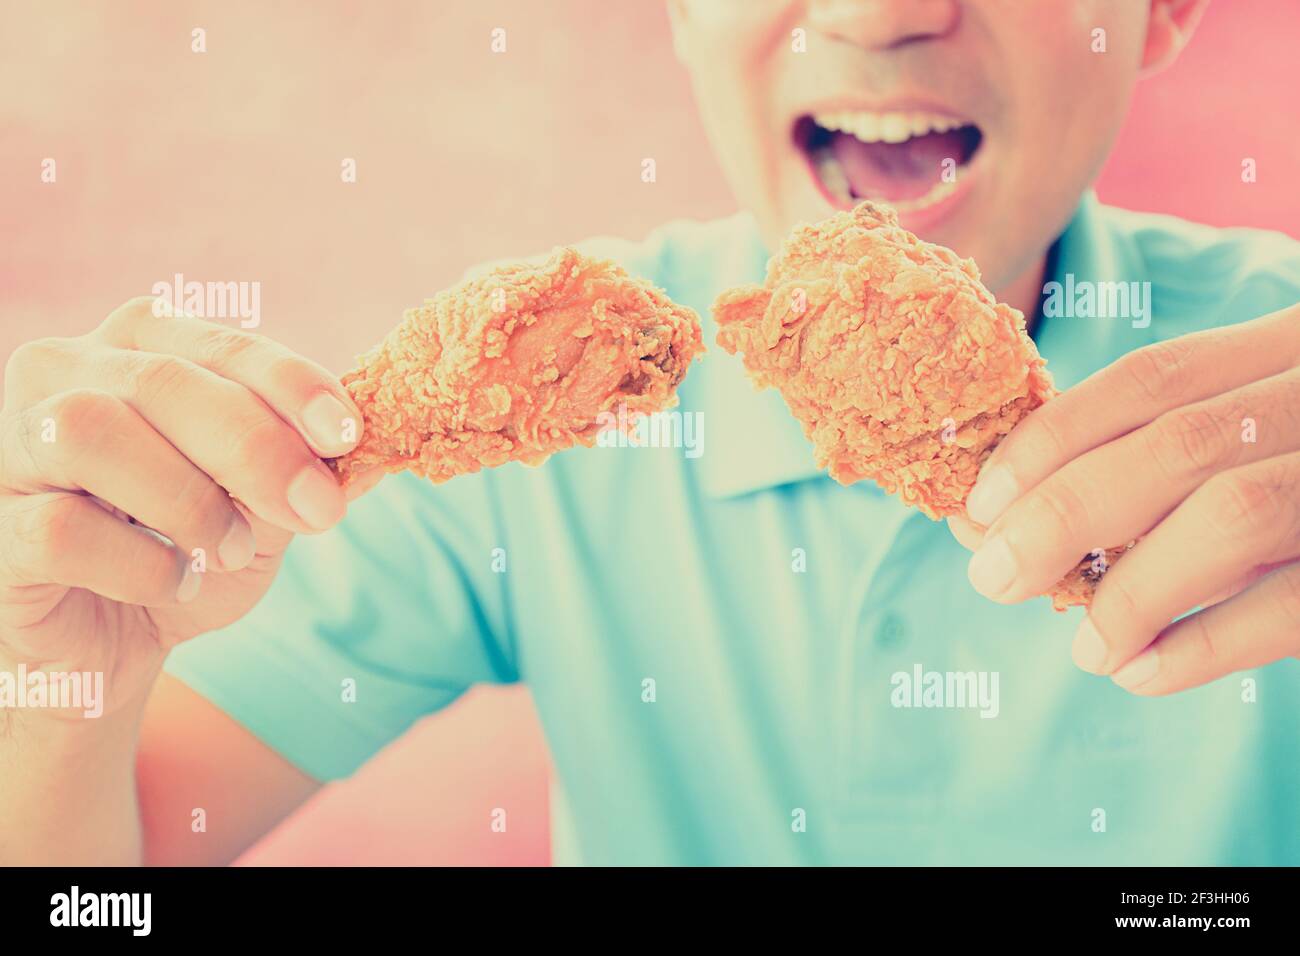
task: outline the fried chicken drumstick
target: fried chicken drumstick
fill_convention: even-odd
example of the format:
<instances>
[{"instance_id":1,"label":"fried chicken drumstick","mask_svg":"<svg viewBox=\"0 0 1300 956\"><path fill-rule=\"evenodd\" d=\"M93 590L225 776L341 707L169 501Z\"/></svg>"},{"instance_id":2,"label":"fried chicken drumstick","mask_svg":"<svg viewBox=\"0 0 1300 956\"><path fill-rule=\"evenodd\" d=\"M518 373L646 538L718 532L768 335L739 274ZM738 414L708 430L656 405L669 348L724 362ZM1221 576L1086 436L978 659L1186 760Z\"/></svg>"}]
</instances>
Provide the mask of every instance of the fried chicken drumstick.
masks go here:
<instances>
[{"instance_id":1,"label":"fried chicken drumstick","mask_svg":"<svg viewBox=\"0 0 1300 956\"><path fill-rule=\"evenodd\" d=\"M669 407L676 402L675 389L702 346L698 317L649 284L632 277L612 262L591 259L565 247L554 251L544 263L505 266L440 293L419 308L407 310L401 323L341 379L365 417L362 441L349 455L328 462L345 487L358 474L378 468L388 472L409 469L436 482L516 460L533 465L572 445L592 445L602 428L601 415L625 405L630 419Z\"/></svg>"},{"instance_id":2,"label":"fried chicken drumstick","mask_svg":"<svg viewBox=\"0 0 1300 956\"><path fill-rule=\"evenodd\" d=\"M890 207L865 201L856 207L795 231L769 263L765 284L728 290L714 304L719 346L741 356L755 386L777 388L813 443L817 464L843 485L869 478L934 520L960 514L982 464L998 442L1027 414L1057 393L1018 310L998 302L982 283L976 265L943 247L924 242L902 228ZM1056 609L1089 602L1102 573L1125 549L1089 554L1049 594Z\"/></svg>"}]
</instances>

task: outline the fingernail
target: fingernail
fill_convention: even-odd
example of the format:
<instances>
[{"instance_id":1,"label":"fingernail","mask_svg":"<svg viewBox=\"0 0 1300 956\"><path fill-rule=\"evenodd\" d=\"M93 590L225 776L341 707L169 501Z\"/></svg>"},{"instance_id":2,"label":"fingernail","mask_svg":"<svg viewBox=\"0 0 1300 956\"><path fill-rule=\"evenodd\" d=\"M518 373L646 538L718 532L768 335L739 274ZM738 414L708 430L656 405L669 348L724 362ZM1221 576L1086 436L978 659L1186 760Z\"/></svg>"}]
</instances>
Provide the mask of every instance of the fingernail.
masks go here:
<instances>
[{"instance_id":1,"label":"fingernail","mask_svg":"<svg viewBox=\"0 0 1300 956\"><path fill-rule=\"evenodd\" d=\"M1101 673L1108 655L1108 649L1099 632L1089 617L1085 616L1076 632L1072 645L1071 652L1075 664L1082 670L1095 674Z\"/></svg>"},{"instance_id":2,"label":"fingernail","mask_svg":"<svg viewBox=\"0 0 1300 956\"><path fill-rule=\"evenodd\" d=\"M333 478L315 466L307 466L295 477L287 489L287 499L290 506L303 522L315 530L324 530L334 525L345 513L345 501L341 490Z\"/></svg>"},{"instance_id":3,"label":"fingernail","mask_svg":"<svg viewBox=\"0 0 1300 956\"><path fill-rule=\"evenodd\" d=\"M223 570L234 571L247 567L255 554L255 543L251 527L241 515L235 513L230 527L218 546L218 558Z\"/></svg>"},{"instance_id":4,"label":"fingernail","mask_svg":"<svg viewBox=\"0 0 1300 956\"><path fill-rule=\"evenodd\" d=\"M192 563L186 556L184 576L177 589L176 600L180 603L186 603L194 599L200 590L201 580L201 574L195 571Z\"/></svg>"},{"instance_id":5,"label":"fingernail","mask_svg":"<svg viewBox=\"0 0 1300 956\"><path fill-rule=\"evenodd\" d=\"M1003 538L999 536L992 539L986 539L972 557L968 565L968 578L977 591L987 597L994 598L1008 590L1017 576L1017 568L1013 554Z\"/></svg>"},{"instance_id":6,"label":"fingernail","mask_svg":"<svg viewBox=\"0 0 1300 956\"><path fill-rule=\"evenodd\" d=\"M967 514L978 523L989 526L1015 501L1019 494L1019 489L1010 469L1004 465L995 465L980 474L975 485L969 494L966 504Z\"/></svg>"},{"instance_id":7,"label":"fingernail","mask_svg":"<svg viewBox=\"0 0 1300 956\"><path fill-rule=\"evenodd\" d=\"M1154 648L1149 648L1130 661L1114 673L1111 678L1114 683L1127 690L1131 690L1146 684L1156 676L1159 670L1159 652Z\"/></svg>"},{"instance_id":8,"label":"fingernail","mask_svg":"<svg viewBox=\"0 0 1300 956\"><path fill-rule=\"evenodd\" d=\"M303 424L310 438L320 450L329 453L344 453L355 444L355 435L352 441L345 439L345 429L350 421L354 430L357 424L357 416L344 404L329 392L322 392L310 401L302 411Z\"/></svg>"}]
</instances>

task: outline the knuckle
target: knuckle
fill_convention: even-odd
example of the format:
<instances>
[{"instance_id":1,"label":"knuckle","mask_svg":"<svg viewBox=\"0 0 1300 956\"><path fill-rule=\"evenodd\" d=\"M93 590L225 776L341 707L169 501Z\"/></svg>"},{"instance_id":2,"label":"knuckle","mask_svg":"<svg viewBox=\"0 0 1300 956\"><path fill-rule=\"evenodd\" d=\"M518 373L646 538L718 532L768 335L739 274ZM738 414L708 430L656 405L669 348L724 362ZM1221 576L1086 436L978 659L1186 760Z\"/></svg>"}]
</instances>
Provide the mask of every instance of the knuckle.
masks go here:
<instances>
[{"instance_id":1,"label":"knuckle","mask_svg":"<svg viewBox=\"0 0 1300 956\"><path fill-rule=\"evenodd\" d=\"M1278 425L1289 434L1300 433L1300 375L1291 375L1277 383L1276 398L1266 406L1260 403L1261 408L1247 407L1244 402L1233 410L1237 413L1232 423L1237 428L1244 429L1249 421L1258 424L1260 416L1256 412L1262 412L1271 418L1276 419Z\"/></svg>"},{"instance_id":2,"label":"knuckle","mask_svg":"<svg viewBox=\"0 0 1300 956\"><path fill-rule=\"evenodd\" d=\"M0 484L8 484L23 474L23 465L31 465L39 461L38 443L41 426L37 416L29 412L24 412L16 415L8 416L4 419L4 435L12 435L12 441L0 441Z\"/></svg>"},{"instance_id":3,"label":"knuckle","mask_svg":"<svg viewBox=\"0 0 1300 956\"><path fill-rule=\"evenodd\" d=\"M1204 473L1221 467L1232 460L1234 449L1220 416L1207 408L1193 406L1162 414L1156 419L1149 433L1148 450L1150 456L1168 478Z\"/></svg>"},{"instance_id":4,"label":"knuckle","mask_svg":"<svg viewBox=\"0 0 1300 956\"><path fill-rule=\"evenodd\" d=\"M1277 505L1280 493L1278 486L1258 470L1250 472L1219 472L1205 484L1207 496L1206 523L1223 538L1254 534L1274 526L1277 518Z\"/></svg>"},{"instance_id":5,"label":"knuckle","mask_svg":"<svg viewBox=\"0 0 1300 956\"><path fill-rule=\"evenodd\" d=\"M1277 573L1276 585L1273 589L1278 610L1285 625L1293 629L1300 625L1300 571L1295 568L1287 568Z\"/></svg>"},{"instance_id":6,"label":"knuckle","mask_svg":"<svg viewBox=\"0 0 1300 956\"><path fill-rule=\"evenodd\" d=\"M1070 426L1061 413L1049 403L1040 409L1041 413L1037 418L1035 430L1038 436L1035 442L1042 447L1034 449L1035 456L1047 460L1060 461L1072 457L1069 436Z\"/></svg>"},{"instance_id":7,"label":"knuckle","mask_svg":"<svg viewBox=\"0 0 1300 956\"><path fill-rule=\"evenodd\" d=\"M84 524L85 508L98 506L86 499L76 495L59 495L43 500L29 511L26 522L20 522L22 540L29 552L34 564L39 567L47 567L61 555L79 546L78 541Z\"/></svg>"},{"instance_id":8,"label":"knuckle","mask_svg":"<svg viewBox=\"0 0 1300 956\"><path fill-rule=\"evenodd\" d=\"M1063 462L1073 457L1069 441L1070 426L1059 402L1050 402L1035 409L998 443L991 455L983 464L986 468L994 464L1006 466L1022 481L1035 469L1026 467L1026 462Z\"/></svg>"},{"instance_id":9,"label":"knuckle","mask_svg":"<svg viewBox=\"0 0 1300 956\"><path fill-rule=\"evenodd\" d=\"M161 402L175 397L190 379L192 367L188 362L174 356L151 354L140 354L131 358L126 369L128 387L132 395L145 402Z\"/></svg>"},{"instance_id":10,"label":"knuckle","mask_svg":"<svg viewBox=\"0 0 1300 956\"><path fill-rule=\"evenodd\" d=\"M136 296L125 301L109 313L101 324L101 328L119 328L131 325L142 318L153 317L163 306L162 300L155 296Z\"/></svg>"},{"instance_id":11,"label":"knuckle","mask_svg":"<svg viewBox=\"0 0 1300 956\"><path fill-rule=\"evenodd\" d=\"M1142 636L1149 637L1155 636L1145 633L1143 610L1143 603L1138 600L1128 581L1128 575L1116 568L1110 570L1101 580L1094 598L1094 606L1089 611L1089 615L1095 615L1115 624L1116 628L1130 632L1136 629L1144 632Z\"/></svg>"},{"instance_id":12,"label":"knuckle","mask_svg":"<svg viewBox=\"0 0 1300 956\"><path fill-rule=\"evenodd\" d=\"M203 360L200 364L210 367L223 367L241 362L264 346L264 339L256 334L238 330L218 327L205 337L202 346Z\"/></svg>"},{"instance_id":13,"label":"knuckle","mask_svg":"<svg viewBox=\"0 0 1300 956\"><path fill-rule=\"evenodd\" d=\"M1033 523L1035 528L1056 528L1056 533L1072 540L1090 526L1087 506L1078 491L1064 480L1053 480L1047 482L1033 493L1034 506L1037 516Z\"/></svg>"},{"instance_id":14,"label":"knuckle","mask_svg":"<svg viewBox=\"0 0 1300 956\"><path fill-rule=\"evenodd\" d=\"M19 510L12 506L0 509L0 581L13 582L21 578L18 556L22 531Z\"/></svg>"},{"instance_id":15,"label":"knuckle","mask_svg":"<svg viewBox=\"0 0 1300 956\"><path fill-rule=\"evenodd\" d=\"M216 546L231 520L230 513L231 509L226 492L206 475L196 470L177 495L176 499L179 513L185 515L189 525L186 543Z\"/></svg>"},{"instance_id":16,"label":"knuckle","mask_svg":"<svg viewBox=\"0 0 1300 956\"><path fill-rule=\"evenodd\" d=\"M1162 403L1185 393L1190 381L1192 345L1180 339L1173 339L1145 346L1129 354L1123 361L1124 369L1133 392L1140 398L1153 403Z\"/></svg>"},{"instance_id":17,"label":"knuckle","mask_svg":"<svg viewBox=\"0 0 1300 956\"><path fill-rule=\"evenodd\" d=\"M107 314L93 333L96 338L102 341L123 343L130 342L133 337L134 328L139 322L165 313L169 307L166 301L153 296L138 296L127 300Z\"/></svg>"},{"instance_id":18,"label":"knuckle","mask_svg":"<svg viewBox=\"0 0 1300 956\"><path fill-rule=\"evenodd\" d=\"M6 363L4 373L6 382L16 383L25 380L34 373L48 369L62 358L71 348L71 340L55 337L45 337L27 341L19 345L10 355Z\"/></svg>"},{"instance_id":19,"label":"knuckle","mask_svg":"<svg viewBox=\"0 0 1300 956\"><path fill-rule=\"evenodd\" d=\"M167 595L174 592L180 572L181 553L158 541L149 539L142 532L132 549L130 559L132 568L137 569L138 579L145 591L158 595Z\"/></svg>"},{"instance_id":20,"label":"knuckle","mask_svg":"<svg viewBox=\"0 0 1300 956\"><path fill-rule=\"evenodd\" d=\"M1135 589L1142 586L1131 574L1120 573L1123 565L1111 569L1101 580L1088 613L1095 621L1107 647L1108 659L1117 664L1150 643L1168 621L1155 618L1150 608L1150 601L1141 598Z\"/></svg>"},{"instance_id":21,"label":"knuckle","mask_svg":"<svg viewBox=\"0 0 1300 956\"><path fill-rule=\"evenodd\" d=\"M308 371L309 365L306 360L277 348L269 354L266 369L266 380L271 381L298 385L315 380L315 375Z\"/></svg>"},{"instance_id":22,"label":"knuckle","mask_svg":"<svg viewBox=\"0 0 1300 956\"><path fill-rule=\"evenodd\" d=\"M285 455L284 428L282 423L268 415L263 415L246 422L239 428L233 430L229 442L230 453L229 465L237 475L248 476L255 475L266 469L267 463Z\"/></svg>"},{"instance_id":23,"label":"knuckle","mask_svg":"<svg viewBox=\"0 0 1300 956\"><path fill-rule=\"evenodd\" d=\"M1220 656L1220 651L1214 633L1208 624L1204 612L1191 615L1187 620L1190 631L1189 638L1192 644L1198 649L1194 656L1198 659L1197 669L1204 672L1218 673L1219 669L1217 663Z\"/></svg>"},{"instance_id":24,"label":"knuckle","mask_svg":"<svg viewBox=\"0 0 1300 956\"><path fill-rule=\"evenodd\" d=\"M75 452L94 444L117 425L126 411L126 406L109 394L91 389L74 389L58 395L53 403L53 417L56 425L53 444L58 449ZM32 416L25 434L29 450L35 448L35 433L42 427L39 413Z\"/></svg>"},{"instance_id":25,"label":"knuckle","mask_svg":"<svg viewBox=\"0 0 1300 956\"><path fill-rule=\"evenodd\" d=\"M145 312L151 313L156 303L160 301L157 296L149 295L141 295L132 297L124 301L115 311L130 314L138 315Z\"/></svg>"}]
</instances>

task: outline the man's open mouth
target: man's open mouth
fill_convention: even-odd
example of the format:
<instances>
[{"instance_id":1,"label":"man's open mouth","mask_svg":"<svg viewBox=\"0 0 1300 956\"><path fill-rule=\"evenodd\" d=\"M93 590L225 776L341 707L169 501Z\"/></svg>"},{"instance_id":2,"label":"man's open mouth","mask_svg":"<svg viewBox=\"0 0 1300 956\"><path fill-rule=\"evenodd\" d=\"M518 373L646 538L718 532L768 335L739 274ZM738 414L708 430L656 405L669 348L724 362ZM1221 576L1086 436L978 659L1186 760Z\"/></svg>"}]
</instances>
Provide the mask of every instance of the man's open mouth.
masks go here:
<instances>
[{"instance_id":1,"label":"man's open mouth","mask_svg":"<svg viewBox=\"0 0 1300 956\"><path fill-rule=\"evenodd\" d=\"M804 151L824 190L838 204L845 208L862 199L884 200L903 213L934 206L956 190L959 177L981 146L982 132L977 125L946 115L924 111L891 112L829 111L802 116L794 123L794 142Z\"/></svg>"}]
</instances>

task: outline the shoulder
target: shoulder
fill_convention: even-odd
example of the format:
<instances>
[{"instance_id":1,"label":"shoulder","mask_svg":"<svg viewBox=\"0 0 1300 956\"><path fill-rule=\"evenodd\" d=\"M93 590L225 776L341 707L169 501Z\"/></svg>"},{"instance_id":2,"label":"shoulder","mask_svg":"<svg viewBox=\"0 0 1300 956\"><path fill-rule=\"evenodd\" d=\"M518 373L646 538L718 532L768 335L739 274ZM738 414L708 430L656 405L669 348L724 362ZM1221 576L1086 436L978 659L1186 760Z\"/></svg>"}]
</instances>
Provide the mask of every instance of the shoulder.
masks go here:
<instances>
[{"instance_id":1,"label":"shoulder","mask_svg":"<svg viewBox=\"0 0 1300 956\"><path fill-rule=\"evenodd\" d=\"M1145 279L1151 282L1157 310L1197 326L1218 325L1257 317L1300 302L1300 241L1280 232L1245 228L1218 228L1170 216L1102 206L1099 211L1103 226Z\"/></svg>"}]
</instances>

